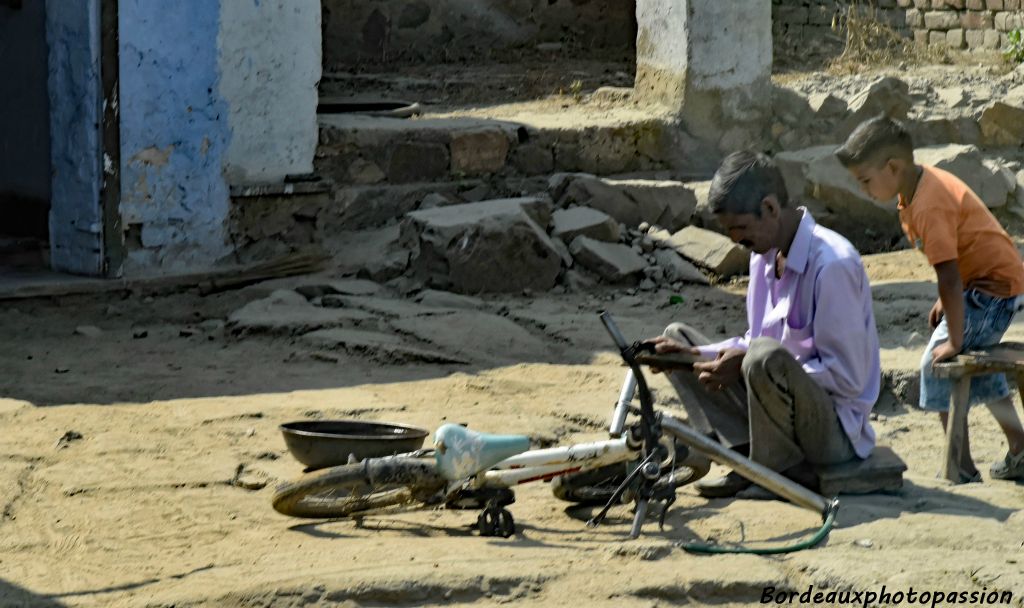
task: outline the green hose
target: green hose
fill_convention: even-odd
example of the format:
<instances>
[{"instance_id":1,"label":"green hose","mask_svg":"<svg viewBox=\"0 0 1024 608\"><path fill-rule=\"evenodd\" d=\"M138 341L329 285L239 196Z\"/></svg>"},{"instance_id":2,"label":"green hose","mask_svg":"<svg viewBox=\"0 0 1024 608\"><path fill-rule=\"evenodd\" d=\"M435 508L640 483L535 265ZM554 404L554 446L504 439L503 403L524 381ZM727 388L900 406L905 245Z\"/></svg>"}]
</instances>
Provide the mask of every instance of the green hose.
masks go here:
<instances>
[{"instance_id":1,"label":"green hose","mask_svg":"<svg viewBox=\"0 0 1024 608\"><path fill-rule=\"evenodd\" d=\"M763 555L789 553L810 548L816 545L824 539L832 529L838 508L838 501L833 499L827 509L822 527L811 537L792 545L760 548L736 547L727 547L695 543L679 543L681 548L688 552L700 554L752 554Z\"/></svg>"}]
</instances>

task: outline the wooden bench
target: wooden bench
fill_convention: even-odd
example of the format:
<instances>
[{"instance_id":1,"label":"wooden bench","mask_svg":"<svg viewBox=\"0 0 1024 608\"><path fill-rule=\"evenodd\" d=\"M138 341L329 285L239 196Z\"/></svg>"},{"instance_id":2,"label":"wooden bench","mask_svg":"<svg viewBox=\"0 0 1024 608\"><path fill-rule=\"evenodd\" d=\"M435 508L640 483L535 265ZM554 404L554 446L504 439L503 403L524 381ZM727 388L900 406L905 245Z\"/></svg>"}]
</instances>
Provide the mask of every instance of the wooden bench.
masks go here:
<instances>
[{"instance_id":1,"label":"wooden bench","mask_svg":"<svg viewBox=\"0 0 1024 608\"><path fill-rule=\"evenodd\" d=\"M988 349L972 351L960 355L954 359L933 365L934 374L938 377L951 379L953 383L946 435L946 439L941 476L954 483L962 482L959 465L967 442L967 418L971 379L975 376L997 373L1004 373L1012 380L1016 380L1018 389L1024 399L1024 343L1004 342Z\"/></svg>"}]
</instances>

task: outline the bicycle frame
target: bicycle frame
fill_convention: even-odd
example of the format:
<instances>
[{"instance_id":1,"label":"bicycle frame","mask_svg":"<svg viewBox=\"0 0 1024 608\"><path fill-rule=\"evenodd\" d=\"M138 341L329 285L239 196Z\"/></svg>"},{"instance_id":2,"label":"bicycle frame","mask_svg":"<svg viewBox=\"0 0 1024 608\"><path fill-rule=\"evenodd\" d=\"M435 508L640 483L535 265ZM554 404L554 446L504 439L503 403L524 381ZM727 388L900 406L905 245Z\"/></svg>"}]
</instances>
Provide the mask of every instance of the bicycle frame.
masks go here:
<instances>
[{"instance_id":1,"label":"bicycle frame","mask_svg":"<svg viewBox=\"0 0 1024 608\"><path fill-rule=\"evenodd\" d=\"M628 436L616 439L559 447L528 451L504 460L478 476L478 482L483 487L509 487L535 481L546 481L565 474L588 470L615 463L627 461L636 457L638 447L631 447Z\"/></svg>"}]
</instances>

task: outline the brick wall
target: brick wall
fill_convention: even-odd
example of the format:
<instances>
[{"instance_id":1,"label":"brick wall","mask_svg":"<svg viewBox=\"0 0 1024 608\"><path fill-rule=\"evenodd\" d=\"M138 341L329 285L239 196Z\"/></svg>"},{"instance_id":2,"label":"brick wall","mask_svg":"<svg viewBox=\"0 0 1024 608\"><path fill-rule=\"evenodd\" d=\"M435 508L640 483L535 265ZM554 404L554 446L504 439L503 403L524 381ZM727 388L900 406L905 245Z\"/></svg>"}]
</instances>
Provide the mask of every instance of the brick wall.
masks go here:
<instances>
[{"instance_id":1,"label":"brick wall","mask_svg":"<svg viewBox=\"0 0 1024 608\"><path fill-rule=\"evenodd\" d=\"M856 4L872 8L879 19L890 24L897 31L923 45L939 45L960 49L996 51L1007 45L1007 32L1024 27L1024 0L875 0L871 2L860 0ZM823 43L839 44L839 37L831 28L834 18L855 2L848 0L773 0L773 21L777 48L790 48Z\"/></svg>"}]
</instances>

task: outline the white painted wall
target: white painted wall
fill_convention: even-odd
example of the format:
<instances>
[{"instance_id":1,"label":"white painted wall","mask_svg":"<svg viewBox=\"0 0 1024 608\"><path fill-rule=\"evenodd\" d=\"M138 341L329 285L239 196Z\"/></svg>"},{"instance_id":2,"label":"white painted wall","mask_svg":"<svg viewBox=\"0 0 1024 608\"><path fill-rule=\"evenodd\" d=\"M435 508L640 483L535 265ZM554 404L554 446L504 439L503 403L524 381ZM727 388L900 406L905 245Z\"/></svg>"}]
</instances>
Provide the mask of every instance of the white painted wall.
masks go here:
<instances>
[{"instance_id":1,"label":"white painted wall","mask_svg":"<svg viewBox=\"0 0 1024 608\"><path fill-rule=\"evenodd\" d=\"M222 0L220 33L218 39L221 96L229 103L229 128L231 136L224 167L225 176L230 184L280 182L287 174L312 173L314 154L318 139L316 112L318 100L317 86L322 73L321 42L321 0Z\"/></svg>"},{"instance_id":2,"label":"white painted wall","mask_svg":"<svg viewBox=\"0 0 1024 608\"><path fill-rule=\"evenodd\" d=\"M689 56L688 42L687 16L689 4L688 0L637 0L637 20L640 25L637 53L637 61L657 69L682 73L686 68Z\"/></svg>"},{"instance_id":3,"label":"white painted wall","mask_svg":"<svg viewBox=\"0 0 1024 608\"><path fill-rule=\"evenodd\" d=\"M685 3L691 6L688 34L690 50L688 66L692 83L700 89L728 89L745 86L763 79L771 73L772 57L771 3L763 0L689 0Z\"/></svg>"}]
</instances>

